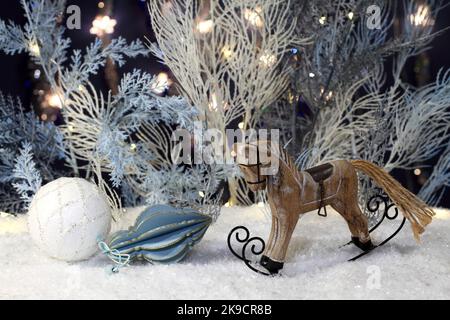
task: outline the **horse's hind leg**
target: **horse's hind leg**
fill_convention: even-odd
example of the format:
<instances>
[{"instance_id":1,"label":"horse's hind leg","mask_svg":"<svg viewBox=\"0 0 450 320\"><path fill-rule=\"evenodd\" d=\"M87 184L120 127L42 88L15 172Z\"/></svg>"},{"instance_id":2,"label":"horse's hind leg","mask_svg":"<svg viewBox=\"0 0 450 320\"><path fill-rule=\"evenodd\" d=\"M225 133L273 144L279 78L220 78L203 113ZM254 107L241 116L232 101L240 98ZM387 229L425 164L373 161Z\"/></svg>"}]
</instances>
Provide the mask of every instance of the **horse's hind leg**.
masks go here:
<instances>
[{"instance_id":1,"label":"horse's hind leg","mask_svg":"<svg viewBox=\"0 0 450 320\"><path fill-rule=\"evenodd\" d=\"M361 249L365 251L373 248L368 228L367 218L363 215L355 198L354 201L350 201L347 203L340 201L335 201L331 206L338 212L343 216L347 223L351 233L352 237L352 242Z\"/></svg>"}]
</instances>

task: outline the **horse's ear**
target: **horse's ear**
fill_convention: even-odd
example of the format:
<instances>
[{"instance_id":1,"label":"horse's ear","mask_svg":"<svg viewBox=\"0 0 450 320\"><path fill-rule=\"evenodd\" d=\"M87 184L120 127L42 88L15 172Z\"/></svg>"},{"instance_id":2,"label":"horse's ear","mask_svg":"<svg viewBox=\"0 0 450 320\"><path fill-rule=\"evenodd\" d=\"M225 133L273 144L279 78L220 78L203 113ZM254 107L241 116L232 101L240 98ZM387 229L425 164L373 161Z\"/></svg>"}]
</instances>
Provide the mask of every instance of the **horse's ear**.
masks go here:
<instances>
[{"instance_id":1,"label":"horse's ear","mask_svg":"<svg viewBox=\"0 0 450 320\"><path fill-rule=\"evenodd\" d=\"M278 143L274 141L270 140L262 140L258 142L258 146L260 154L260 160L264 167L265 168L261 168L261 175L274 175L278 173L279 167L280 151Z\"/></svg>"}]
</instances>

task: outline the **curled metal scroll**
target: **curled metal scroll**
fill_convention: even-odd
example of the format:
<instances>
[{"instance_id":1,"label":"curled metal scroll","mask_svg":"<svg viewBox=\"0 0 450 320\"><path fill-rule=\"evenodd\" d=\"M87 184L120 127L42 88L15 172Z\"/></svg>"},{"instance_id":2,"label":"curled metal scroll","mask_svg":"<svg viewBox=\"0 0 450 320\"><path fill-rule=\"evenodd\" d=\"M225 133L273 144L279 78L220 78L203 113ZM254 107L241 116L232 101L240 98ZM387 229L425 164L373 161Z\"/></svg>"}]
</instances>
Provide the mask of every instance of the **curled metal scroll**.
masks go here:
<instances>
[{"instance_id":1,"label":"curled metal scroll","mask_svg":"<svg viewBox=\"0 0 450 320\"><path fill-rule=\"evenodd\" d=\"M372 213L375 213L381 210L381 204L384 204L384 210L383 214L381 218L369 231L370 234L377 229L386 219L391 221L396 220L399 216L399 212L397 208L394 203L390 203L390 201L388 197L381 195L375 195L370 198L367 203L367 210ZM369 250L362 253L350 259L349 261L354 261L374 250L374 249L384 245L396 236L400 231L403 227L406 221L404 216L398 228L388 237L380 243ZM348 244L352 243L350 241Z\"/></svg>"},{"instance_id":2,"label":"curled metal scroll","mask_svg":"<svg viewBox=\"0 0 450 320\"><path fill-rule=\"evenodd\" d=\"M271 274L267 272L261 270L255 267L260 264L258 262L254 262L247 258L246 253L250 247L251 253L256 256L261 255L264 251L265 247L265 243L263 239L259 237L250 237L250 232L246 227L242 226L238 226L233 228L229 234L227 241L229 249L232 253L236 257L243 261L248 268L255 272L263 275L270 276ZM237 242L243 244L243 245L239 253L235 251L232 245L232 240L234 234ZM240 231L243 231L244 235L243 237L240 237Z\"/></svg>"}]
</instances>

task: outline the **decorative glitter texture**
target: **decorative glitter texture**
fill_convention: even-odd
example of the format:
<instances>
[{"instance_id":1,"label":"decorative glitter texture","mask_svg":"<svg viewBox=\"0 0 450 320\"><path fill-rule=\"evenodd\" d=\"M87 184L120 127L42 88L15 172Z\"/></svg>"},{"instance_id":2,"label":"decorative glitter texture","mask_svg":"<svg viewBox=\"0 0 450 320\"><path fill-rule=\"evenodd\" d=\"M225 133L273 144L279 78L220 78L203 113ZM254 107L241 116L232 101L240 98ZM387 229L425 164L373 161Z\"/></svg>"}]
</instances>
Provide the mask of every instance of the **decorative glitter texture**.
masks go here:
<instances>
[{"instance_id":1,"label":"decorative glitter texture","mask_svg":"<svg viewBox=\"0 0 450 320\"><path fill-rule=\"evenodd\" d=\"M104 239L109 231L111 223L111 213L106 199L94 184L79 178L60 178L42 187L36 194L30 206L28 224L30 235L37 246L48 255L59 260L70 261L76 261L88 259L97 251L97 242L99 238Z\"/></svg>"}]
</instances>

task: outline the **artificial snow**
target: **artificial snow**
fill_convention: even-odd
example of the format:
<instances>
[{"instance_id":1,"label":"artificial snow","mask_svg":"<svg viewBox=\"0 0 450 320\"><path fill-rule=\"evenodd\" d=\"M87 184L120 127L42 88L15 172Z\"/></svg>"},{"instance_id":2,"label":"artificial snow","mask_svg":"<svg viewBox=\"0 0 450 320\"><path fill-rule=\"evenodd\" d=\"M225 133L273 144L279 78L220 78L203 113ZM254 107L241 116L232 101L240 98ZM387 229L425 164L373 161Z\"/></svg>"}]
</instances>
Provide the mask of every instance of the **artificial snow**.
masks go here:
<instances>
[{"instance_id":1,"label":"artificial snow","mask_svg":"<svg viewBox=\"0 0 450 320\"><path fill-rule=\"evenodd\" d=\"M271 220L257 206L248 208L224 208L217 222L211 226L204 238L182 263L171 265L154 265L139 263L121 269L118 274L110 274L111 262L100 253L86 262L68 263L49 258L36 248L26 230L26 217L14 218L0 214L0 298L5 299L261 299L450 299L450 211L436 209L437 215L422 237L421 245L417 244L408 225L389 243L355 262L346 261L362 251L352 245L338 249L340 245L349 241L350 235L344 220L330 209L327 218L318 217L316 213L308 213L300 220L291 243L282 276L270 277L255 274L229 252L227 245L227 235L232 228L238 225L248 226L253 236L261 236L267 240ZM126 213L124 219L112 227L116 230L130 226L140 210L134 209ZM387 222L383 229L373 233L373 243L381 242L390 230Z\"/></svg>"}]
</instances>

